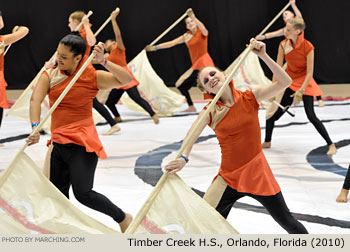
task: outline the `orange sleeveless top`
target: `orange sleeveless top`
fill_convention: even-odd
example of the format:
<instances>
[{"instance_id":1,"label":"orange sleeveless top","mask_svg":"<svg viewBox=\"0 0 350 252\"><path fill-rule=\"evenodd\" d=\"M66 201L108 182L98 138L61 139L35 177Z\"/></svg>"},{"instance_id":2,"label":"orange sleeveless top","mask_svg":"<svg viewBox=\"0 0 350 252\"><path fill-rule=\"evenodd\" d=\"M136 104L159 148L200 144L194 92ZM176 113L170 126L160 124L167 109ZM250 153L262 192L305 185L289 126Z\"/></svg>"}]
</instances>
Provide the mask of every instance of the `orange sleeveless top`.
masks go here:
<instances>
[{"instance_id":1,"label":"orange sleeveless top","mask_svg":"<svg viewBox=\"0 0 350 252\"><path fill-rule=\"evenodd\" d=\"M0 107L4 108L8 108L8 103L6 95L6 90L7 84L4 77L4 50L0 55ZM3 41L2 36L0 36L0 43Z\"/></svg>"},{"instance_id":2,"label":"orange sleeveless top","mask_svg":"<svg viewBox=\"0 0 350 252\"><path fill-rule=\"evenodd\" d=\"M85 55L89 56L91 51L91 46L89 46L86 38L87 34L86 36L86 31L84 27L82 27L79 32L79 33L84 40L86 45L86 48ZM89 24L91 28L92 25L93 24Z\"/></svg>"},{"instance_id":3,"label":"orange sleeveless top","mask_svg":"<svg viewBox=\"0 0 350 252\"><path fill-rule=\"evenodd\" d=\"M108 158L101 143L92 116L92 108L93 100L97 93L98 92L97 83L96 71L90 63L88 66L63 99L52 114L51 123L51 141L62 144L73 143L81 146L85 146L87 152L95 152L100 159ZM60 71L57 67L51 68L44 72L50 78L50 89L48 93L49 97L50 106L52 106L86 60L87 56L86 55L73 75L67 76L64 71Z\"/></svg>"},{"instance_id":4,"label":"orange sleeveless top","mask_svg":"<svg viewBox=\"0 0 350 252\"><path fill-rule=\"evenodd\" d=\"M127 66L126 55L125 49L123 50L120 49L117 45L117 43L115 43L115 45L107 59L108 60L120 66L121 66L128 71L131 75L133 79L128 85L124 86L121 88L116 88L118 89L122 89L126 90L131 88L134 86L139 85L139 83L135 78L131 71Z\"/></svg>"},{"instance_id":5,"label":"orange sleeveless top","mask_svg":"<svg viewBox=\"0 0 350 252\"><path fill-rule=\"evenodd\" d=\"M286 71L293 81L289 88L295 91L300 89L305 79L307 72L307 56L310 51L314 50L314 46L308 41L304 37L304 32L300 35L299 35L295 46L294 48L292 42L288 39L283 40L280 44L284 51L285 56L284 56L287 63L287 67ZM304 94L311 96L319 96L323 93L313 78L311 78L310 82L306 88Z\"/></svg>"},{"instance_id":6,"label":"orange sleeveless top","mask_svg":"<svg viewBox=\"0 0 350 252\"><path fill-rule=\"evenodd\" d=\"M198 28L196 32L192 37L186 44L188 48L192 64L192 69L195 70L199 70L205 66L214 66L213 60L211 58L209 54L207 49L208 47L208 36L204 36L200 30ZM189 31L187 31L188 34L193 34Z\"/></svg>"},{"instance_id":7,"label":"orange sleeveless top","mask_svg":"<svg viewBox=\"0 0 350 252\"><path fill-rule=\"evenodd\" d=\"M252 91L248 90L244 92L234 89L232 81L230 87L232 91L234 99L234 105L230 106L225 105L220 101L217 102L214 111L210 112L210 121L209 125L214 131L218 139L221 150L221 165L218 174L224 179L228 186L240 192L266 196L274 195L280 191L280 188L263 153L261 145L261 131L259 123L258 114L259 106Z\"/></svg>"}]
</instances>

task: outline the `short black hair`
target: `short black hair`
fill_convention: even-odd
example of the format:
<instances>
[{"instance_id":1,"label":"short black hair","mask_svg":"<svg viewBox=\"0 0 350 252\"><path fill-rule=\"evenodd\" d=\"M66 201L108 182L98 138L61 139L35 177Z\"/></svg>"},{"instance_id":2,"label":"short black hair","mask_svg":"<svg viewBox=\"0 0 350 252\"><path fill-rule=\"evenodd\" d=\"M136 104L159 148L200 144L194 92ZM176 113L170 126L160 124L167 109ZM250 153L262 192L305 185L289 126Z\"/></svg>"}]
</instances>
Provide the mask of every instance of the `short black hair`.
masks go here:
<instances>
[{"instance_id":1,"label":"short black hair","mask_svg":"<svg viewBox=\"0 0 350 252\"><path fill-rule=\"evenodd\" d=\"M84 56L86 49L86 45L84 39L80 36L78 32L72 32L61 39L59 43L69 47L71 52L75 55L74 56L82 55L82 57Z\"/></svg>"}]
</instances>

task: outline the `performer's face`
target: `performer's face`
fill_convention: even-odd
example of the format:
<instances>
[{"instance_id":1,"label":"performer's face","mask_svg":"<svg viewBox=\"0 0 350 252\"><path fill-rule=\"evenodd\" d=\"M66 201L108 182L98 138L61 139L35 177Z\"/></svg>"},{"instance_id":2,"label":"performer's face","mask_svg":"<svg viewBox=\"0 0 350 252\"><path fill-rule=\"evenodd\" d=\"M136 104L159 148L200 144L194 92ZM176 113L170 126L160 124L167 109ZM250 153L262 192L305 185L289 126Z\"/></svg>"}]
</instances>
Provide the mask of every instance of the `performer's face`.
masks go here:
<instances>
[{"instance_id":1,"label":"performer's face","mask_svg":"<svg viewBox=\"0 0 350 252\"><path fill-rule=\"evenodd\" d=\"M225 80L225 74L214 67L205 67L200 73L199 80L204 88L208 93L211 93L216 94L219 90L223 84Z\"/></svg>"},{"instance_id":2,"label":"performer's face","mask_svg":"<svg viewBox=\"0 0 350 252\"><path fill-rule=\"evenodd\" d=\"M292 12L288 10L284 12L283 15L283 19L285 22L290 19L293 18L294 18L294 13L292 13Z\"/></svg>"},{"instance_id":3,"label":"performer's face","mask_svg":"<svg viewBox=\"0 0 350 252\"><path fill-rule=\"evenodd\" d=\"M111 40L107 40L105 43L104 48L106 51L110 53L112 50L115 44L115 42Z\"/></svg>"},{"instance_id":4,"label":"performer's face","mask_svg":"<svg viewBox=\"0 0 350 252\"><path fill-rule=\"evenodd\" d=\"M78 26L80 22L76 19L69 18L69 22L68 25L71 31L74 31L77 26Z\"/></svg>"},{"instance_id":5,"label":"performer's face","mask_svg":"<svg viewBox=\"0 0 350 252\"><path fill-rule=\"evenodd\" d=\"M74 71L80 61L82 57L81 55L75 56L74 55L70 50L70 47L67 46L63 44L59 44L58 48L57 49L57 54L56 58L57 62L57 65L60 70L67 71Z\"/></svg>"},{"instance_id":6,"label":"performer's face","mask_svg":"<svg viewBox=\"0 0 350 252\"><path fill-rule=\"evenodd\" d=\"M300 30L299 29L295 29L292 24L288 23L286 25L285 31L285 35L287 39L293 39L297 38L300 32Z\"/></svg>"},{"instance_id":7,"label":"performer's face","mask_svg":"<svg viewBox=\"0 0 350 252\"><path fill-rule=\"evenodd\" d=\"M195 22L192 18L188 17L188 19L187 17L185 21L186 25L186 28L191 31L195 30L197 28L197 24Z\"/></svg>"}]
</instances>

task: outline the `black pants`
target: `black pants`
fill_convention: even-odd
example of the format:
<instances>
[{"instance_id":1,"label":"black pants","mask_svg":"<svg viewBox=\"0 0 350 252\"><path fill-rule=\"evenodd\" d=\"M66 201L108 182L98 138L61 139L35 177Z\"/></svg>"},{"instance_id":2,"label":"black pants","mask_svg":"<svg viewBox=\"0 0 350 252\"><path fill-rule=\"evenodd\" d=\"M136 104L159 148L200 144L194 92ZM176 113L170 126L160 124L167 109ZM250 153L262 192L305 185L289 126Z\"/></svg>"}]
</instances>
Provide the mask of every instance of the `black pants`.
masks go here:
<instances>
[{"instance_id":1,"label":"black pants","mask_svg":"<svg viewBox=\"0 0 350 252\"><path fill-rule=\"evenodd\" d=\"M344 189L349 190L350 188L350 164L344 181L343 188Z\"/></svg>"},{"instance_id":2,"label":"black pants","mask_svg":"<svg viewBox=\"0 0 350 252\"><path fill-rule=\"evenodd\" d=\"M185 80L184 81L178 88L182 95L184 95L189 106L193 106L193 102L190 96L189 91L191 88L197 86L197 82L198 70L194 70L190 76Z\"/></svg>"},{"instance_id":3,"label":"black pants","mask_svg":"<svg viewBox=\"0 0 350 252\"><path fill-rule=\"evenodd\" d=\"M115 125L116 123L116 122L112 117L109 112L104 106L104 105L99 102L96 97L93 100L93 108L109 123L111 127Z\"/></svg>"},{"instance_id":4,"label":"black pants","mask_svg":"<svg viewBox=\"0 0 350 252\"><path fill-rule=\"evenodd\" d=\"M227 186L216 208L217 211L226 219L233 205L236 201L242 197L247 196L251 197L260 202L266 209L276 222L290 234L306 234L308 233L305 227L298 221L295 218L291 213L286 204L283 197L282 193L280 192L275 195L271 196L260 196L252 194L246 193L241 193Z\"/></svg>"},{"instance_id":5,"label":"black pants","mask_svg":"<svg viewBox=\"0 0 350 252\"><path fill-rule=\"evenodd\" d=\"M95 171L98 159L97 155L95 153L87 152L84 146L80 146L72 143L68 144L63 144L53 143L54 147L51 154L50 167L50 181L69 199L69 189L72 184L73 193L76 199L82 204L112 217L115 221L120 222L124 220L125 216L124 212L103 195L92 190L93 186Z\"/></svg>"},{"instance_id":6,"label":"black pants","mask_svg":"<svg viewBox=\"0 0 350 252\"><path fill-rule=\"evenodd\" d=\"M333 143L330 138L326 129L323 124L316 116L314 109L314 100L313 96L303 95L303 99L304 107L307 117L309 120L314 126L319 133L324 139L327 143L329 146ZM266 129L265 142L271 142L273 129L274 129L275 121L277 121L285 112L280 108L278 108L278 109L272 117L267 120L266 121ZM280 104L285 107L291 105L293 102L293 97L289 97L295 92L289 88L288 87L285 91Z\"/></svg>"},{"instance_id":7,"label":"black pants","mask_svg":"<svg viewBox=\"0 0 350 252\"><path fill-rule=\"evenodd\" d=\"M1 126L3 115L3 109L4 108L0 107L0 128Z\"/></svg>"},{"instance_id":8,"label":"black pants","mask_svg":"<svg viewBox=\"0 0 350 252\"><path fill-rule=\"evenodd\" d=\"M130 97L130 98L143 108L151 117L155 114L148 102L141 97L139 92L138 91L137 86L134 86L126 90L122 89L112 89L107 100L105 104L112 112L115 117L120 117L120 115L116 107L116 104L120 99L124 92L125 90Z\"/></svg>"}]
</instances>

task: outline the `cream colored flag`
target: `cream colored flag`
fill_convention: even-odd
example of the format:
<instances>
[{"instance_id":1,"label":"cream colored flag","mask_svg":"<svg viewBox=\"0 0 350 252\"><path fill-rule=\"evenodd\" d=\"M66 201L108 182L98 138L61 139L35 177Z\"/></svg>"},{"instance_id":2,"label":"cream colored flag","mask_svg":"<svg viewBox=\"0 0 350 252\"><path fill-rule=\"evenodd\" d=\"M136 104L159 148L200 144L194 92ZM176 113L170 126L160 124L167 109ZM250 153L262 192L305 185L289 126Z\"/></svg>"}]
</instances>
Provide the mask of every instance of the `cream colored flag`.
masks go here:
<instances>
[{"instance_id":1,"label":"cream colored flag","mask_svg":"<svg viewBox=\"0 0 350 252\"><path fill-rule=\"evenodd\" d=\"M132 233L137 234L141 233L164 234L237 234L238 233L218 212L199 196L189 187L185 184L179 176L175 174L163 175L152 193L129 227L126 233Z\"/></svg>"},{"instance_id":2,"label":"cream colored flag","mask_svg":"<svg viewBox=\"0 0 350 252\"><path fill-rule=\"evenodd\" d=\"M146 51L142 50L128 65L135 77L139 82L140 84L137 86L141 96L147 101L149 102L153 109L158 115L163 116L170 116L177 110L181 107L184 102L185 98L181 95L171 90L165 85L163 80L159 77L153 69L147 57ZM121 102L127 107L132 110L145 114L147 114L147 112L130 98L125 91L121 98Z\"/></svg>"},{"instance_id":3,"label":"cream colored flag","mask_svg":"<svg viewBox=\"0 0 350 252\"><path fill-rule=\"evenodd\" d=\"M99 234L110 233L118 233L118 232L106 226L83 213L77 208L52 184L47 180L36 165L24 152L20 153L8 168L1 174L0 181L0 234L16 234L57 233L61 234L66 233L74 234L85 233Z\"/></svg>"}]
</instances>

